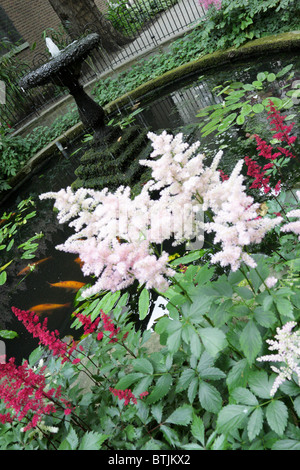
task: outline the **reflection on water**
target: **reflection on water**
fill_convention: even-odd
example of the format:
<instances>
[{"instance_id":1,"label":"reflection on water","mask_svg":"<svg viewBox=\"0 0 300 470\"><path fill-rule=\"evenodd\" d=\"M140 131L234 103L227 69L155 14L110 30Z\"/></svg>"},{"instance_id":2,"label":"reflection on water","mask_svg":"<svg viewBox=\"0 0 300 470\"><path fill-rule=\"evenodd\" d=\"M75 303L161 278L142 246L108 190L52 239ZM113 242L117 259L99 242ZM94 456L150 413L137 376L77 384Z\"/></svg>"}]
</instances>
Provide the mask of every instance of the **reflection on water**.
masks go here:
<instances>
[{"instance_id":1,"label":"reflection on water","mask_svg":"<svg viewBox=\"0 0 300 470\"><path fill-rule=\"evenodd\" d=\"M22 241L41 231L45 235L40 241L35 260L49 258L32 272L21 282L18 272L28 264L26 260L14 262L8 268L8 281L1 289L0 297L1 301L0 328L12 329L19 332L19 337L6 343L8 357L15 356L19 361L22 357L26 357L37 344L19 322L15 320L11 311L12 305L25 310L40 304L60 304L61 306L43 314L48 316L50 329L58 329L63 336L69 334L70 316L73 309L74 292L64 289L51 286L50 284L66 281L90 282L92 280L84 278L79 265L75 261L76 256L55 250L55 246L63 242L73 232L65 225L60 225L53 210L53 200L38 200L39 194L49 191L56 191L71 184L76 178L74 172L79 164L79 160L83 151L73 154L74 150L82 145L80 137L63 153L69 155L58 154L37 173L33 175L17 192L4 203L1 212L13 210L19 201L32 196L36 204L37 216L29 222L22 232ZM300 60L288 55L283 59L274 58L258 60L252 65L242 64L234 69L225 68L217 73L212 72L200 77L193 77L184 82L172 84L163 90L157 90L149 94L141 104L145 111L137 115L137 123L142 126L151 128L155 131L166 129L174 133L182 131L196 141L200 138L200 133L197 129L197 112L207 106L221 102L221 98L212 90L215 86L223 84L227 80L251 82L259 71L276 72L289 63L294 63L298 74ZM240 130L234 129L216 139L213 135L201 139L201 150L215 153L220 145L228 145L227 157L232 163L238 154L236 147ZM283 93L278 82L272 82L272 95L279 96ZM130 112L131 102L127 110L121 113Z\"/></svg>"}]
</instances>

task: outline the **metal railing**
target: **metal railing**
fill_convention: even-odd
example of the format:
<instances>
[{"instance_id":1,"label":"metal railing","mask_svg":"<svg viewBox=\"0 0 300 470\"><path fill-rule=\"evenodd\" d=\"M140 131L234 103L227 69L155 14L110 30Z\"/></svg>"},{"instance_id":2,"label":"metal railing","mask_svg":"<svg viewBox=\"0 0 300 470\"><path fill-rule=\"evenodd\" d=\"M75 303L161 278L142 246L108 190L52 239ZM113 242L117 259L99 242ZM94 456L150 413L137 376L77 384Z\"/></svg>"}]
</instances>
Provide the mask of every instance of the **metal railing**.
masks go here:
<instances>
[{"instance_id":1,"label":"metal railing","mask_svg":"<svg viewBox=\"0 0 300 470\"><path fill-rule=\"evenodd\" d=\"M84 85L106 72L113 71L119 66L148 50L153 49L163 42L189 29L204 16L204 10L197 0L130 0L127 4L120 4L114 8L110 7L105 15L117 30L132 40L118 51L113 53L107 53L101 46L93 51L87 61L83 64L81 81ZM18 79L25 73L23 69L18 78L14 80L13 92L7 94L6 103L0 105L0 122L6 122L16 129L24 124L29 120L39 115L41 111L62 97L66 92L56 86L51 84L24 92L17 85ZM36 68L50 58L45 54L38 54L33 57L32 69ZM101 24L88 24L85 29L84 34L95 32L101 33Z\"/></svg>"}]
</instances>

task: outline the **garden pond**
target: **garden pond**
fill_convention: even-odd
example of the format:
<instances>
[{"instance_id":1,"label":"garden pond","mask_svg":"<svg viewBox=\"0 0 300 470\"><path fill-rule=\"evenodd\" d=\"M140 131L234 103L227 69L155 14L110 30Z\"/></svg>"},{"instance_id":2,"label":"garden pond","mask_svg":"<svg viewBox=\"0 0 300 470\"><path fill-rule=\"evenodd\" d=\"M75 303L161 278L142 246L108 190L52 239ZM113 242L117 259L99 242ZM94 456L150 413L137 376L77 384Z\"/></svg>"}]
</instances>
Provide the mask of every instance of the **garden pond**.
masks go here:
<instances>
[{"instance_id":1,"label":"garden pond","mask_svg":"<svg viewBox=\"0 0 300 470\"><path fill-rule=\"evenodd\" d=\"M94 280L84 278L76 256L56 250L57 245L63 243L71 233L71 229L65 225L60 225L53 210L53 201L46 200L40 201L38 196L42 193L59 190L72 184L76 178L75 171L79 165L81 156L89 146L89 142L82 143L82 135L75 140L62 152L54 156L35 172L8 198L0 206L1 217L4 212L15 212L18 202L31 197L35 204L36 216L29 219L20 232L20 239L16 238L15 246L37 233L43 233L33 260L19 259L11 263L7 269L7 281L1 288L0 299L1 305L0 328L18 332L18 337L6 341L6 351L7 357L15 356L18 362L27 356L37 346L37 342L14 317L11 311L12 305L27 311L39 305L41 318L48 316L50 329L58 329L62 337L75 334L70 327L77 286L73 284L61 287L52 284L68 281L80 283L90 283ZM236 64L217 70L211 70L203 75L192 76L150 93L145 97L132 103L128 97L128 105L118 113L111 117L113 125L120 121L124 128L131 126L134 118L134 125L157 132L165 129L174 134L182 131L189 141L201 140L200 151L212 157L220 147L224 150L222 169L228 174L238 158L243 158L251 148L255 150L255 145L251 139L253 133L264 135L268 126L265 113L256 112L248 127L240 121L239 126L228 119L218 132L204 133L200 125L207 116L197 117L199 113L207 108L224 102L226 81L236 82L236 89L241 84L250 84L254 81L259 82L259 77L265 83L257 92L259 102L271 96L283 99L287 91L291 90L292 83L300 79L300 59L291 53L278 56L258 57L250 62ZM10 252L2 254L1 266L14 257L14 246ZM22 272L28 263L43 260L33 271ZM283 114L290 114L292 119L299 100L295 100ZM293 63L293 68L281 77L274 79L274 75ZM299 122L296 121L294 130L298 132ZM131 299L136 302L134 292Z\"/></svg>"}]
</instances>

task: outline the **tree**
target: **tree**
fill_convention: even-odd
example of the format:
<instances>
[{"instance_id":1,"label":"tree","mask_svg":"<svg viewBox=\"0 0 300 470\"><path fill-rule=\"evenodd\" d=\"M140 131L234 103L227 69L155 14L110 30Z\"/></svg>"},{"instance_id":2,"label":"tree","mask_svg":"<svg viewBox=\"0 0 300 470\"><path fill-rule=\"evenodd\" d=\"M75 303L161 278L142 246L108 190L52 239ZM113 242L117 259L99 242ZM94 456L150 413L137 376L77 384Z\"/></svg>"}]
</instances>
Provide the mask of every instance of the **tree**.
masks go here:
<instances>
[{"instance_id":1,"label":"tree","mask_svg":"<svg viewBox=\"0 0 300 470\"><path fill-rule=\"evenodd\" d=\"M64 28L72 39L77 39L85 33L88 32L96 32L101 36L102 46L107 52L113 52L118 50L122 46L130 42L133 38L126 37L113 28L112 24L108 21L95 4L94 0L48 0L60 19Z\"/></svg>"}]
</instances>

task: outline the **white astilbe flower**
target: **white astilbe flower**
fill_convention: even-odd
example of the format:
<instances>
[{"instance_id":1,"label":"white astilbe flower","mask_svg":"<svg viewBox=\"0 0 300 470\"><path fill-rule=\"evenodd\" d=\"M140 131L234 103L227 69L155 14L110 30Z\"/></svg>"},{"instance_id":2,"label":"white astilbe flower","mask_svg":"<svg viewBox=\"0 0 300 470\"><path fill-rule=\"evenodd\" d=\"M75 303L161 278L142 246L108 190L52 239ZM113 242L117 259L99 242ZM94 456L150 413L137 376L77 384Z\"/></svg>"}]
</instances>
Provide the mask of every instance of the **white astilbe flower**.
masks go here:
<instances>
[{"instance_id":1,"label":"white astilbe flower","mask_svg":"<svg viewBox=\"0 0 300 470\"><path fill-rule=\"evenodd\" d=\"M298 218L298 220L293 222L290 222L281 227L281 231L285 232L289 232L290 231L295 233L298 237L298 238L300 242L300 209L296 209L289 211L286 215L289 219L290 217L294 218ZM296 191L296 194L300 203L300 191Z\"/></svg>"},{"instance_id":2,"label":"white astilbe flower","mask_svg":"<svg viewBox=\"0 0 300 470\"><path fill-rule=\"evenodd\" d=\"M271 276L266 279L265 278L265 283L268 288L272 288L277 283L278 279L273 276Z\"/></svg>"},{"instance_id":3,"label":"white astilbe flower","mask_svg":"<svg viewBox=\"0 0 300 470\"><path fill-rule=\"evenodd\" d=\"M241 173L243 159L237 163L228 180L222 182L217 169L223 152L218 152L210 165L204 165L205 155L197 152L199 141L191 145L183 141L183 134L172 136L165 131L160 135L149 133L153 149L149 159L140 161L141 164L152 168L152 179L144 185L141 192L133 200L130 187L120 186L115 192L111 192L106 188L101 191L81 188L75 192L69 187L56 193L52 192L41 195L41 199L54 198L59 222L67 222L76 231L58 249L78 255L83 263L83 274L97 277L95 285L85 290L83 295L88 296L103 290L114 291L128 287L137 279L139 283L162 291L168 289L168 278L175 273L168 266L168 254L164 252L159 255L154 254L154 247L171 238L174 246L186 241L203 239L203 230L216 232L214 242L221 244L221 251L212 256L211 261L237 270L243 262L252 267L256 266L255 260L245 252L244 247L254 243L260 243L266 233L281 222L281 218L256 217L259 204L254 204L253 198L246 195ZM203 210L209 210L212 218L211 223L203 224ZM159 190L159 197L151 198L151 192Z\"/></svg>"},{"instance_id":4,"label":"white astilbe flower","mask_svg":"<svg viewBox=\"0 0 300 470\"><path fill-rule=\"evenodd\" d=\"M282 221L281 216L273 219L267 217L263 218L257 216L257 211L259 203L255 204L253 198L247 195L243 183L243 177L240 173L242 168L242 161L239 161L232 172L228 180L221 182L209 191L205 196L205 205L214 212L213 221L206 224L205 228L207 232L215 232L214 242L221 244L222 250L211 257L212 264L218 262L223 266L230 266L233 272L240 268L242 262L253 268L256 267L256 263L251 256L243 251L244 247L254 243L257 244L261 242L266 233Z\"/></svg>"},{"instance_id":5,"label":"white astilbe flower","mask_svg":"<svg viewBox=\"0 0 300 470\"><path fill-rule=\"evenodd\" d=\"M259 357L257 360L260 361L277 362L283 364L278 368L271 365L271 369L278 375L275 380L269 395L273 396L281 384L287 380L292 380L295 373L298 379L298 385L300 385L300 369L299 365L300 359L300 329L292 333L292 329L296 326L296 322L292 321L287 323L281 328L276 329L277 334L275 336L276 340L267 340L267 343L270 344L269 349L271 351L277 350L278 353Z\"/></svg>"}]
</instances>

